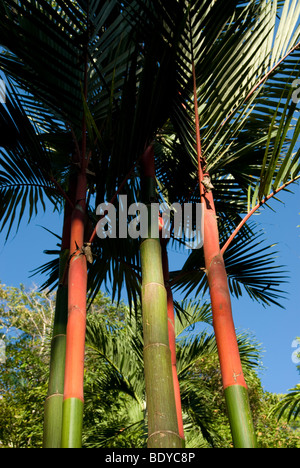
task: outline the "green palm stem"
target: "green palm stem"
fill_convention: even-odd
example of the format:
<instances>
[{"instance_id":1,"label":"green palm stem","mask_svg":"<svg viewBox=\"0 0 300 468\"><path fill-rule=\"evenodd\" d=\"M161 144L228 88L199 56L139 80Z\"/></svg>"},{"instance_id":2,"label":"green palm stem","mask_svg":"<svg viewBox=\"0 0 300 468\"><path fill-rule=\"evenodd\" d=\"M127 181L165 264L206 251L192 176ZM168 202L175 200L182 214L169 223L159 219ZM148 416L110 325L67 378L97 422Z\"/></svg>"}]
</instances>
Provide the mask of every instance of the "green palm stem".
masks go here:
<instances>
[{"instance_id":1,"label":"green palm stem","mask_svg":"<svg viewBox=\"0 0 300 468\"><path fill-rule=\"evenodd\" d=\"M43 448L61 448L62 410L64 386L65 355L66 347L66 336L68 301L68 290L66 285L61 283L57 291L55 315L52 340L51 344L50 371L47 397L45 402L44 413L44 421L43 444ZM68 249L61 252L60 257L60 281L70 254Z\"/></svg>"},{"instance_id":2,"label":"green palm stem","mask_svg":"<svg viewBox=\"0 0 300 468\"><path fill-rule=\"evenodd\" d=\"M56 304L51 345L50 368L47 397L45 402L44 415L43 448L61 448L62 416L64 385L65 359L66 347L66 334L68 315L68 291L66 270L69 257L70 233L72 206L67 200L65 207L62 241L59 265L59 284L56 297ZM70 189L70 199L73 199L72 191L74 191L74 185L71 176Z\"/></svg>"},{"instance_id":3,"label":"green palm stem","mask_svg":"<svg viewBox=\"0 0 300 468\"><path fill-rule=\"evenodd\" d=\"M162 261L163 271L165 286L167 293L167 300L168 322L169 343L171 352L172 371L173 377L173 383L175 395L176 410L177 412L178 430L179 434L184 444L185 444L185 439L182 412L180 389L179 381L177 371L176 344L175 325L175 318L173 296L172 290L170 286L169 262L168 258L167 245L169 239L165 239L161 238Z\"/></svg>"},{"instance_id":4,"label":"green palm stem","mask_svg":"<svg viewBox=\"0 0 300 468\"><path fill-rule=\"evenodd\" d=\"M194 103L195 111L196 145L198 161L198 172L201 202L204 210L204 241L203 246L207 277L210 293L213 317L213 324L218 351L223 384L234 448L256 448L257 444L248 396L248 391L243 372L233 318L227 274L223 257L220 248L220 240L213 194L204 187L203 182L206 163L202 155L197 89L195 66L193 61L192 67L193 71Z\"/></svg>"},{"instance_id":5,"label":"green palm stem","mask_svg":"<svg viewBox=\"0 0 300 468\"><path fill-rule=\"evenodd\" d=\"M151 235L151 204L156 198L156 184L153 146L149 146L143 155L141 163L142 177L143 201L148 207L149 216L148 237L142 240L140 248L142 271L142 307L144 342L144 365L147 405L148 417L148 448L183 448L182 440L178 432L178 425L173 380L171 354L169 344L167 298L163 275L161 249L158 228L158 218L157 222L157 235Z\"/></svg>"}]
</instances>

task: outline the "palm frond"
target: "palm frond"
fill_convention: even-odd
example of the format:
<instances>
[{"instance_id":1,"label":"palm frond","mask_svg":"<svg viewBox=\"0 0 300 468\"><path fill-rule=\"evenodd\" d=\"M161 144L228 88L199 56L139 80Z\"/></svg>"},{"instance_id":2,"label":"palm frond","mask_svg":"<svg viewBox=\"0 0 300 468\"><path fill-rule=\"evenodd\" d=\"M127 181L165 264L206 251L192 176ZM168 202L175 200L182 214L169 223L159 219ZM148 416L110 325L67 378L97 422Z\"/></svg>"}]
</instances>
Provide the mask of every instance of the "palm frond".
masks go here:
<instances>
[{"instance_id":1,"label":"palm frond","mask_svg":"<svg viewBox=\"0 0 300 468\"><path fill-rule=\"evenodd\" d=\"M261 363L262 353L262 349L261 345L257 340L257 339L247 332L237 334L237 338L241 360L244 370L256 370L260 367Z\"/></svg>"},{"instance_id":2,"label":"palm frond","mask_svg":"<svg viewBox=\"0 0 300 468\"><path fill-rule=\"evenodd\" d=\"M180 302L174 301L174 306L176 314L175 329L175 334L177 338L185 332L185 331L189 333L194 330L196 326L199 322L209 324L207 325L212 325L212 314L210 305L207 303L203 303L203 304L198 301L188 300L190 301L185 300Z\"/></svg>"},{"instance_id":3,"label":"palm frond","mask_svg":"<svg viewBox=\"0 0 300 468\"><path fill-rule=\"evenodd\" d=\"M177 349L176 353L177 359L177 371L180 378L185 376L190 369L193 363L194 363L202 357L210 354L217 353L217 347L214 335L213 334L209 335L205 332L203 332L193 337L187 337L180 340L177 345Z\"/></svg>"},{"instance_id":4,"label":"palm frond","mask_svg":"<svg viewBox=\"0 0 300 468\"><path fill-rule=\"evenodd\" d=\"M28 89L36 95L56 109L61 109L64 114L71 115L70 109L80 114L80 108L76 105L80 97L80 81L82 77L82 40L78 39L85 31L85 17L82 11L76 11L76 15L61 2L51 4L45 0L38 4L34 1L27 0L17 4L13 1L1 2L3 24L1 24L1 42L8 50L2 52L1 63L2 69L6 74L11 76Z\"/></svg>"},{"instance_id":5,"label":"palm frond","mask_svg":"<svg viewBox=\"0 0 300 468\"><path fill-rule=\"evenodd\" d=\"M268 136L268 140L261 169L260 179L257 184L252 186L249 194L250 209L255 206L271 193L278 190L281 185L285 185L288 181L296 178L300 172L300 152L297 148L300 132L300 124L299 113L296 109L297 103L292 101L293 88L291 87L283 110L278 120L278 106L273 117ZM271 141L273 132L276 136L272 145Z\"/></svg>"},{"instance_id":6,"label":"palm frond","mask_svg":"<svg viewBox=\"0 0 300 468\"><path fill-rule=\"evenodd\" d=\"M97 261L90 267L88 284L91 295L91 302L102 286L106 286L112 294L113 299L121 300L121 295L126 291L130 308L133 304L137 305L139 297L141 280L140 273L139 246L137 242L131 239L118 239L117 243L115 239L107 238L102 240L98 239L95 243L93 248L93 252Z\"/></svg>"},{"instance_id":7,"label":"palm frond","mask_svg":"<svg viewBox=\"0 0 300 468\"><path fill-rule=\"evenodd\" d=\"M136 347L131 345L136 332L133 317L129 318L129 311L125 318L125 323L123 329L114 330L109 323L100 320L100 317L91 316L88 321L87 326L87 333L86 338L88 347L99 356L104 359L108 366L116 372L122 382L122 390L132 397L142 406L142 402L144 389L143 377L143 370L141 365L140 354L135 352Z\"/></svg>"},{"instance_id":8,"label":"palm frond","mask_svg":"<svg viewBox=\"0 0 300 468\"><path fill-rule=\"evenodd\" d=\"M282 266L275 264L277 251L273 251L274 245L266 245L261 238L264 232L258 233L251 239L246 241L240 236L236 239L234 243L225 253L224 257L228 278L230 291L232 295L238 298L243 295L243 289L253 299L265 306L272 304L282 307L284 306L277 301L286 297L285 291L279 289L281 285L285 283L288 277Z\"/></svg>"},{"instance_id":9,"label":"palm frond","mask_svg":"<svg viewBox=\"0 0 300 468\"><path fill-rule=\"evenodd\" d=\"M118 100L118 90L122 85L128 57L128 43L126 38L131 28L123 14L118 1L75 2L60 0L53 2L42 0L38 3L34 0L27 0L17 3L13 0L5 0L1 5L1 27L0 40L3 47L0 64L6 75L14 78L24 89L28 90L60 115L60 119L71 124L75 130L81 128L82 115L81 88L85 68L89 62L89 97L98 116L106 108L111 97L111 83L114 76L117 88L115 92ZM122 37L122 46L120 49L120 37Z\"/></svg>"},{"instance_id":10,"label":"palm frond","mask_svg":"<svg viewBox=\"0 0 300 468\"><path fill-rule=\"evenodd\" d=\"M272 410L270 414L276 414L278 419L282 418L283 416L287 417L287 421L291 421L292 419L296 420L299 415L300 411L300 386L299 384L288 392L275 406Z\"/></svg>"},{"instance_id":11,"label":"palm frond","mask_svg":"<svg viewBox=\"0 0 300 468\"><path fill-rule=\"evenodd\" d=\"M286 0L281 13L282 4L268 1L240 3L204 2L185 2L185 25L183 25L182 42L178 41L177 59L179 92L175 104L172 121L187 155L197 168L195 142L193 92L191 75L193 61L196 68L196 77L198 89L198 102L203 156L207 162L207 169L212 175L217 171L223 170L225 175L234 175L236 181L241 183L242 189L247 181L247 189L252 178L260 178L259 170L265 149L268 144L268 136L274 111L274 104L284 95L280 108L280 116L285 107L286 101L293 82L298 77L299 63L299 53L297 49L300 33L297 23L300 7L292 1ZM231 172L237 164L244 167L245 178L237 177L238 170ZM276 142L277 131L273 126L270 135L273 147ZM279 23L277 19L278 14L283 14ZM214 26L212 19L217 21Z\"/></svg>"},{"instance_id":12,"label":"palm frond","mask_svg":"<svg viewBox=\"0 0 300 468\"><path fill-rule=\"evenodd\" d=\"M37 212L39 207L45 210L47 198L54 206L59 206L61 198L57 190L52 173L50 153L40 139L34 126L29 119L11 82L7 89L6 105L0 105L0 122L3 138L0 144L0 188L2 201L0 214L1 222L0 231L6 230L8 238L14 224L18 229L27 209L28 213L27 219L28 223Z\"/></svg>"},{"instance_id":13,"label":"palm frond","mask_svg":"<svg viewBox=\"0 0 300 468\"><path fill-rule=\"evenodd\" d=\"M55 258L36 268L31 272L31 277L38 275L44 276L48 277L40 287L40 291L47 290L51 292L57 289L59 282L59 262L60 250L44 250L44 254L54 256Z\"/></svg>"},{"instance_id":14,"label":"palm frond","mask_svg":"<svg viewBox=\"0 0 300 468\"><path fill-rule=\"evenodd\" d=\"M287 278L286 273L281 266L276 263L276 252L273 251L274 245L266 245L262 239L263 233L252 231L252 237L247 234L240 232L229 249L225 252L224 259L228 277L230 293L237 298L247 293L251 299L255 300L265 306L272 304L282 307L278 300L286 297L284 291L279 287L286 282ZM172 285L176 290L180 290L187 298L191 293L195 296L200 294L204 295L208 288L203 256L203 249L192 251L182 270L177 272L172 272Z\"/></svg>"},{"instance_id":15,"label":"palm frond","mask_svg":"<svg viewBox=\"0 0 300 468\"><path fill-rule=\"evenodd\" d=\"M207 441L212 448L220 438L215 430L213 426L214 416L214 411L210 404L212 396L210 389L205 384L197 375L193 378L185 379L181 379L181 395L183 411L183 419L188 448L192 448L194 447L201 448L201 445L207 448Z\"/></svg>"}]
</instances>

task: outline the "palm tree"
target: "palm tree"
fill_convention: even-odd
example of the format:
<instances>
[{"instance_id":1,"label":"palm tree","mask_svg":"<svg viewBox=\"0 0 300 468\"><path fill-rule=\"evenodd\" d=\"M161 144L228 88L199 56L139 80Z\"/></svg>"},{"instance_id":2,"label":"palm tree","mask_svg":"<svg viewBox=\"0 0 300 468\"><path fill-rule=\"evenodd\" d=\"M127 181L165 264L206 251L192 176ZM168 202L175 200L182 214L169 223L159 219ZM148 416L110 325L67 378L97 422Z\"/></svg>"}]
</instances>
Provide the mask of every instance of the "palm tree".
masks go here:
<instances>
[{"instance_id":1,"label":"palm tree","mask_svg":"<svg viewBox=\"0 0 300 468\"><path fill-rule=\"evenodd\" d=\"M120 6L118 2L55 2L27 0L20 5L12 0L0 2L1 20L0 41L9 51L1 56L1 69L35 97L28 103L29 110L44 128L50 108L53 122L64 121L63 136L71 145L70 157L65 169L68 174L75 173L78 178L76 198L80 206L74 211L74 202L63 196L73 209L73 228L79 220L80 236L72 240L70 274L75 263L80 264L80 298L75 300L70 291L70 304L80 303L83 321L78 331L81 341L81 361L83 355L85 311L86 267L82 211L87 213L89 204L85 204L87 187L96 194L96 203L112 198L121 182L131 177L131 189L136 188L139 197L139 175L137 163L144 150L155 140L156 174L159 185L158 195L172 202L189 200L206 205L204 251L193 253L185 266L184 274L192 261L198 261L194 284L198 291L207 287L204 271L208 272L216 330L221 317L216 312L221 305L215 289L222 285L226 291L227 313L224 324L229 326L234 357L224 353L224 337L216 333L221 362L234 362L237 367L232 370L222 365L225 390L231 415L237 414L236 401L230 394L241 394L246 411L240 412L237 428L248 411L244 382L232 318L227 281L216 217L226 226L228 238L237 224L243 240L249 240L254 231L242 224L242 215L265 204L266 198L276 194L299 177L299 153L293 154L299 133L299 124L292 125L297 106L292 101L292 83L298 76L299 62L297 21L300 7L292 2L238 1L225 2L173 0L151 4L142 0L127 2ZM140 268L137 243L129 241L114 243L110 240L95 243L95 253L103 259L90 266L90 285L93 296L104 281L113 276L113 292L119 294L125 281L130 299L136 300L140 282ZM267 301L276 296L280 279L271 275L272 282L267 284L255 277L248 261L249 276L242 276L246 261L240 261L240 279L252 298ZM254 445L250 419L247 415L249 430L244 441L240 441L234 416L231 420L236 445ZM72 389L65 397L82 410L82 390ZM234 270L231 291L240 296L241 290L236 281L238 272ZM208 173L214 185L213 198L203 183ZM183 274L179 277L179 285L188 280L184 287L193 292L191 280ZM216 273L211 270L213 258L218 258ZM256 257L256 273L260 273L259 264L261 257ZM75 365L82 383L82 367ZM80 437L76 429L74 437L78 446ZM54 179L53 183L58 189L58 181ZM277 15L282 18L278 24Z\"/></svg>"},{"instance_id":2,"label":"palm tree","mask_svg":"<svg viewBox=\"0 0 300 468\"><path fill-rule=\"evenodd\" d=\"M120 41L118 33L127 29L119 26L124 23L123 15L118 15L119 7L108 2L101 8L97 5L71 5L67 12L63 10L61 2L53 3L50 8L46 1L42 12L32 1L25 7L14 3L3 2L3 16L14 23L14 32L17 37L27 37L27 47L18 48L10 39L7 26L3 31L3 43L12 49L14 56L14 68L11 67L12 55L3 59L3 68L55 111L62 120L70 127L75 146L71 162L82 167L75 186L75 201L70 229L71 233L69 271L69 309L64 394L65 418L68 429L63 438L63 445L71 446L80 444L80 424L73 435L70 431L71 413L82 413L82 390L86 287L86 247L84 243L84 214L87 210L86 204L87 178L88 163L94 159L94 166L97 160L94 154L95 137L99 144L101 153L101 167L104 163L104 171L94 167L95 172L104 174L108 191L115 188L115 182L120 172L118 168L120 147L115 150L112 159L103 136L99 134L99 127L106 132L107 138L111 138L112 117L103 117L102 102L99 106L99 91L109 98L108 109L115 105L118 99L118 90L121 86L118 80L124 81L124 73L126 78L127 100L123 99L119 118L121 123L116 129L123 135L122 153L127 148L127 164L134 155L135 159L167 113L168 107L163 111L158 107L151 109L147 124L139 134L141 138L132 140L124 131L124 124L128 119L128 109L135 119L143 112L152 93L159 90L161 97L165 94L169 97L166 85L168 80L164 73L170 61L167 54L169 46L161 50L166 64L158 74L156 86L153 90L149 72L155 71L156 66L150 53L144 64L143 82L136 109L134 91L139 55L136 44L128 50L126 35ZM57 80L57 88L52 96L50 91L55 70L50 62L47 77L39 62L38 56L45 47L50 57L55 55L55 68L60 61L67 66L60 69L61 81ZM113 62L108 62L107 53L102 53L103 64L98 58L100 52L109 43L110 53L115 54ZM29 53L30 46L36 38L37 32L39 37L35 57ZM151 50L159 51L157 42L151 43L154 36L153 31L150 40L145 41ZM110 170L114 175L113 181L108 178L107 166L110 157ZM45 19L51 20L41 36L42 23ZM83 78L83 97L79 92L80 73ZM132 57L131 68L126 77L128 57ZM108 86L102 69L106 72L113 85ZM87 129L89 135L91 150L87 153ZM94 59L88 46L91 42L93 46ZM20 75L20 70L25 62L26 71ZM99 186L98 200L103 192L103 187ZM86 104L92 100L92 113ZM58 18L67 13L62 24ZM71 93L69 87L72 79L74 84ZM31 21L34 16L38 18L32 26ZM112 27L108 28L108 17L112 22ZM88 63L92 63L92 70L88 71ZM75 104L71 111L70 104L73 100ZM79 115L84 122L81 128ZM73 28L70 35L70 24L70 20ZM78 67L78 60L82 63L82 67ZM59 35L64 37L63 45ZM63 104L60 98L65 94ZM83 147L79 151L79 141ZM68 75L68 81L62 79ZM55 35L58 41L52 40ZM163 44L160 37L159 45ZM74 113L76 106L79 111ZM74 33L77 38L74 42Z\"/></svg>"},{"instance_id":3,"label":"palm tree","mask_svg":"<svg viewBox=\"0 0 300 468\"><path fill-rule=\"evenodd\" d=\"M57 297L56 312L54 322L51 365L48 396L45 405L45 446L49 445L60 448L61 401L63 394L65 342L67 316L67 295L65 267L69 254L69 236L71 208L70 198L64 190L65 183L64 172L65 156L62 157L58 165L57 154L64 151L60 143L62 134L61 127L56 124L49 113L42 109L44 121L40 120L33 126L24 107L24 98L18 94L18 90L12 84L7 89L6 108L2 108L2 121L6 122L8 129L15 129L14 140L8 145L3 143L3 152L1 149L1 164L3 169L1 173L1 192L3 200L2 211L2 230L7 229L7 238L16 222L18 230L21 221L25 215L25 209L28 201L29 209L28 222L40 208L46 209L45 195L59 210L65 200L65 218L60 257L60 279ZM51 149L48 147L45 135L52 136ZM40 125L47 121L47 128L40 129ZM51 135L57 135L56 139ZM27 98L27 103L31 102Z\"/></svg>"},{"instance_id":4,"label":"palm tree","mask_svg":"<svg viewBox=\"0 0 300 468\"><path fill-rule=\"evenodd\" d=\"M168 142L170 153L170 144L175 150L179 140L197 170L201 201L204 212L204 249L205 267L212 301L215 329L221 364L224 386L235 446L256 446L255 438L247 399L246 386L241 365L232 317L229 291L217 224L218 206L218 184L236 184L236 195L247 194L249 210L253 212L299 177L299 153L295 149L299 133L299 120L291 125L293 116L297 116L296 105L292 98L293 92L292 84L297 76L296 68L284 67L285 61L291 60L295 67L298 62L299 30L297 23L300 7L290 2L278 5L274 2L250 2L246 4L213 2L185 2L180 15L180 28L173 29L169 13L158 24L167 38L178 46L177 65L178 97L171 120L173 124L173 134ZM168 161L174 165L174 151ZM278 14L282 15L278 25L276 19ZM284 83L278 77L284 74ZM230 19L230 7L234 8ZM236 211L231 218L232 223L236 215ZM162 6L161 17L165 10ZM238 231L244 224L240 223Z\"/></svg>"},{"instance_id":5,"label":"palm tree","mask_svg":"<svg viewBox=\"0 0 300 468\"><path fill-rule=\"evenodd\" d=\"M72 3L66 11L61 2L53 2L50 7L46 0L43 5L36 6L35 2L30 2L26 5L19 5L14 2L2 2L2 9L6 24L13 23L15 37L26 37L26 47L19 48L9 34L9 28L4 27L2 41L11 50L3 58L2 63L4 71L9 74L53 112L59 120L63 122L73 140L70 174L74 173L74 167L78 166L80 170L78 174L70 177L70 190L73 194L74 200L67 199L72 209L72 217L66 214L65 218L70 224L64 226L64 232L70 232L70 243L68 267L68 315L64 395L64 417L63 446L79 446L81 437L80 424L71 424L72 414L82 414L83 390L83 364L85 331L87 269L86 260L89 244L85 245L85 218L87 211L87 173L91 174L91 163L96 174L100 175L96 185L93 179L89 184L92 190L97 187L97 199L115 190L116 182L123 173L124 165L119 169L119 147L115 150L112 159L110 153L111 149L106 140L110 141L113 127L114 111L118 104L118 95L125 81L127 91L134 84L132 72L127 70L129 56L134 63L138 63L138 52L135 45L128 48L128 35L131 30L124 15L120 15L120 8L118 3L107 2L100 7L98 3L91 6ZM134 141L133 150L130 140L125 133L123 140L122 153L127 146L126 167L139 152L153 131L152 127L158 124L152 123L150 127L145 126L142 141ZM124 133L124 123L129 117L123 113L131 107L134 112L134 99L130 98L121 109L116 131ZM55 57L55 63L50 62L47 73L39 58L46 49L48 56ZM55 75L59 62L66 65L61 67L54 93L52 89ZM141 112L147 92L141 93L141 104L137 112ZM106 52L98 53L109 45L110 57ZM34 40L36 45L34 55L30 51ZM150 83L145 72L146 91ZM65 271L61 272L64 285L66 280ZM81 95L80 88L80 78L83 82L83 90ZM161 119L161 111L156 108L156 113ZM152 57L148 64L152 68ZM103 186L99 183L103 175ZM48 26L43 28L46 19ZM102 157L99 166L99 153ZM108 172L108 160L111 165ZM118 34L122 31L121 40ZM71 110L71 102L75 103ZM54 401L50 392L51 401ZM89 70L89 62L92 66Z\"/></svg>"},{"instance_id":6,"label":"palm tree","mask_svg":"<svg viewBox=\"0 0 300 468\"><path fill-rule=\"evenodd\" d=\"M66 200L66 219L61 250L61 280L63 277L64 266L67 260L69 250L68 241L68 230L69 224L67 218L70 214L69 196L63 190L64 183L63 172L57 178L58 170L62 172L62 168L52 162L60 149L61 128L55 123L50 114L42 114L47 118L48 134L57 132L58 138L56 142L52 141L52 150L48 148L44 137L47 129L43 128L43 138L39 128L40 121L33 126L24 108L24 103L16 88L12 84L7 89L6 109L2 109L2 122L5 118L8 129L15 129L14 139L9 145L3 144L5 151L1 151L1 164L3 169L1 173L1 192L4 202L2 206L2 230L7 229L7 237L12 230L15 214L18 219L17 228L25 214L26 203L30 200L28 222L40 207L47 209L44 200L45 196L58 208ZM67 291L63 280L59 288L57 296L56 317L54 323L51 366L48 397L45 404L45 446L49 443L54 446L60 446L61 399L62 399L64 375L64 366L65 328L67 317Z\"/></svg>"},{"instance_id":7,"label":"palm tree","mask_svg":"<svg viewBox=\"0 0 300 468\"><path fill-rule=\"evenodd\" d=\"M107 84L108 80L120 87L120 80L127 62L127 43L125 30L129 26L122 27L123 16L119 16L119 7L117 2L107 2L101 7L97 4L92 7L71 3L67 7L61 2L46 2L38 5L34 2L20 5L15 2L1 2L1 8L5 22L1 43L11 51L2 53L1 63L6 75L12 76L14 80L31 93L32 99L22 96L22 101L40 127L39 132L46 136L48 145L52 147L51 137L53 129L44 125L50 115L52 120L61 122L60 134L64 139L68 153L64 155L62 161L52 161L60 164L60 170L68 171L69 177L68 184L73 200L67 197L62 250L69 252L70 258L66 265L69 271L69 327L66 358L65 379L68 385L64 385L65 414L68 420L68 404L81 407L84 341L87 273L86 268L86 257L83 253L86 217L87 209L85 202L87 195L89 165L97 161L96 155L91 156L91 151L87 144L88 117L86 110L88 75L88 62L95 65L89 72L89 94L95 101L94 110L97 114L99 127L105 125L107 112L111 115L111 103L112 93L118 94L118 89L113 89ZM64 368L64 354L57 343L63 338L57 340L55 335L59 326L59 335L65 335L67 312L63 302L63 313L59 313L60 307L58 303L58 312L54 327L53 356L59 356L58 367L60 375ZM99 56L99 48L106 47L107 40L113 60L104 53L101 59L92 57L87 45L91 41L93 45L93 54ZM63 386L55 381L49 390L49 403L54 401L52 392L59 396ZM78 436L70 434L70 427L67 421L67 444L79 444L80 432ZM66 268L62 263L61 272L62 287L65 291L66 279ZM81 323L74 317L79 306L81 310ZM90 145L95 146L93 132L89 131ZM50 179L51 167L45 169L45 179ZM93 177L88 186L93 190L95 183ZM19 48L18 43L21 36L24 40L23 46ZM9 24L13 25L13 39L9 31ZM32 201L27 190L23 197ZM105 146L104 131L100 143ZM124 33L121 41L119 37L120 29ZM59 434L59 430L52 431L50 422L50 432ZM81 335L81 350L77 337ZM77 335L75 348L71 345ZM45 57L47 62L42 64L41 57ZM79 378L74 386L74 375ZM51 181L60 187L56 179ZM59 445L59 440L50 444ZM84 88L81 94L81 80ZM73 359L76 350L78 358ZM57 421L57 414L51 411ZM30 53L34 46L35 54ZM41 160L40 167L45 166ZM107 134L111 131L108 125ZM81 168L78 174L76 167ZM18 196L16 203L21 200ZM119 171L115 171L118 178Z\"/></svg>"}]
</instances>

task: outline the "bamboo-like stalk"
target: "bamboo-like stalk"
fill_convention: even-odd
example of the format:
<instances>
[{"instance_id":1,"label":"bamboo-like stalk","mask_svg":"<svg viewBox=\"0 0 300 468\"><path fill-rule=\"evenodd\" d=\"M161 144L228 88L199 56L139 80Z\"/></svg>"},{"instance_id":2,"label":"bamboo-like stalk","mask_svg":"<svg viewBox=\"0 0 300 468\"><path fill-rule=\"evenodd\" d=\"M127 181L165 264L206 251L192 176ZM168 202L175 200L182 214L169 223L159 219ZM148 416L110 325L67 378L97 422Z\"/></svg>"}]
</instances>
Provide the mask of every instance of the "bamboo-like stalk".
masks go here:
<instances>
[{"instance_id":1,"label":"bamboo-like stalk","mask_svg":"<svg viewBox=\"0 0 300 468\"><path fill-rule=\"evenodd\" d=\"M160 241L158 232L156 237L151 237L151 216L150 209L151 201L155 200L156 194L156 185L153 147L149 146L145 152L141 161L142 173L143 200L149 209L149 237L143 240L140 246L142 270L142 305L144 340L144 366L148 417L148 448L183 448L182 440L178 432L178 427L173 380L171 357L169 344L167 302L167 295L164 282Z\"/></svg>"},{"instance_id":2,"label":"bamboo-like stalk","mask_svg":"<svg viewBox=\"0 0 300 468\"><path fill-rule=\"evenodd\" d=\"M81 171L78 175L77 189L76 196L77 201L73 213L71 225L70 257L69 262L68 291L68 317L66 351L63 407L62 442L62 448L80 448L82 443L82 427L84 394L83 393L84 371L85 338L86 326L86 305L87 283L87 261L82 249L84 245L85 214L86 210L86 190L87 184L85 171Z\"/></svg>"},{"instance_id":3,"label":"bamboo-like stalk","mask_svg":"<svg viewBox=\"0 0 300 468\"><path fill-rule=\"evenodd\" d=\"M193 78L196 134L196 146L198 159L200 195L204 213L204 255L211 300L213 319L213 324L218 351L224 391L230 425L235 448L256 448L257 444L248 396L247 386L244 377L233 319L230 295L226 270L223 257L220 248L220 242L216 211L212 192L203 186L205 161L202 154L196 79L195 67L193 62Z\"/></svg>"},{"instance_id":4,"label":"bamboo-like stalk","mask_svg":"<svg viewBox=\"0 0 300 468\"><path fill-rule=\"evenodd\" d=\"M50 368L47 398L45 402L44 413L43 447L46 448L61 448L62 419L64 384L65 361L66 347L66 334L68 315L68 290L66 273L69 254L71 218L74 195L74 181L71 175L70 184L69 199L66 201L64 217L62 241L59 265L59 285L56 297L56 304L51 345Z\"/></svg>"},{"instance_id":5,"label":"bamboo-like stalk","mask_svg":"<svg viewBox=\"0 0 300 468\"><path fill-rule=\"evenodd\" d=\"M77 176L75 204L72 215L70 237L70 250L68 284L68 316L65 369L62 432L62 448L82 448L82 430L84 399L84 362L85 352L86 318L87 274L87 259L84 253L86 205L87 191L87 169L90 155L87 155L87 126L86 117L83 112L81 156L79 154L80 171ZM84 87L83 91L84 99L87 100L88 86L88 46L86 42L84 56ZM87 21L87 38L89 38L89 15Z\"/></svg>"},{"instance_id":6,"label":"bamboo-like stalk","mask_svg":"<svg viewBox=\"0 0 300 468\"><path fill-rule=\"evenodd\" d=\"M235 449L236 448L256 448L256 438L251 413L248 396L247 386L244 377L236 335L232 312L230 295L228 285L228 280L223 257L220 251L219 235L216 215L212 193L206 193L205 198L204 251L208 282L209 286L213 316L213 325L217 344L228 415Z\"/></svg>"},{"instance_id":7,"label":"bamboo-like stalk","mask_svg":"<svg viewBox=\"0 0 300 468\"><path fill-rule=\"evenodd\" d=\"M167 291L167 300L168 322L169 346L170 346L172 367L173 383L175 395L175 400L177 416L179 437L181 437L183 445L185 444L184 425L183 427L182 408L181 401L180 388L177 371L176 345L175 324L175 318L173 296L172 290L170 286L169 264L167 248L167 239L161 239L162 259L163 272L166 291Z\"/></svg>"},{"instance_id":8,"label":"bamboo-like stalk","mask_svg":"<svg viewBox=\"0 0 300 468\"><path fill-rule=\"evenodd\" d=\"M60 284L57 293L55 315L52 340L51 345L50 370L47 398L45 402L44 415L43 448L61 448L62 415L62 409L64 385L65 356L66 344L66 335L68 303L68 293L66 284ZM62 279L67 261L69 256L69 249L62 251L60 257L60 280Z\"/></svg>"}]
</instances>

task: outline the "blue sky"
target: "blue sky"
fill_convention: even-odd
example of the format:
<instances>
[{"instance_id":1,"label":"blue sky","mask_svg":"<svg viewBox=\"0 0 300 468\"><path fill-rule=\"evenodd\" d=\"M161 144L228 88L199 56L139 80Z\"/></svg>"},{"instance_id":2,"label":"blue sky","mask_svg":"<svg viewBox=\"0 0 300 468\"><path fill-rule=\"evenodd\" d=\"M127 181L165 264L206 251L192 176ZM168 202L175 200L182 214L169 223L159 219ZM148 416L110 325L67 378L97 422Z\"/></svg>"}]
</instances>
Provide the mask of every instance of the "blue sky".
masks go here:
<instances>
[{"instance_id":1,"label":"blue sky","mask_svg":"<svg viewBox=\"0 0 300 468\"><path fill-rule=\"evenodd\" d=\"M289 283L285 286L289 299L284 301L285 310L275 306L266 309L246 297L239 300L233 300L233 313L237 331L249 331L261 344L264 351L263 356L264 371L260 375L265 390L278 393L285 393L299 382L299 376L296 365L292 360L292 353L296 350L292 346L293 342L300 334L300 228L296 229L300 222L300 186L295 185L291 188L295 194L281 193L280 198L284 203L273 200L270 204L276 212L267 209L256 219L266 231L266 239L270 244L279 243L275 250L279 251L279 263L286 266L290 276ZM53 213L49 210L47 214L41 214L28 226L23 222L17 235L13 237L4 245L4 234L0 234L0 281L9 286L19 286L22 282L27 288L35 284L40 286L46 277L38 277L30 278L31 272L50 258L42 252L46 249L56 249L57 239L39 226L43 226L60 235L62 221L57 213ZM170 262L171 268L177 269L185 260L184 253L171 256Z\"/></svg>"},{"instance_id":2,"label":"blue sky","mask_svg":"<svg viewBox=\"0 0 300 468\"><path fill-rule=\"evenodd\" d=\"M300 381L296 366L291 359L293 351L292 344L296 337L300 337L300 229L296 227L300 222L300 187L295 185L293 189L294 195L286 193L279 195L284 204L272 200L271 207L277 211L275 213L270 210L265 210L260 217L259 221L266 232L266 238L271 243L276 242L279 258L278 262L286 267L289 273L289 283L284 286L288 294L288 299L283 302L285 310L275 307L263 308L252 302L246 301L234 302L234 315L237 328L248 329L253 332L265 350L263 362L266 369L261 378L266 390L283 393L296 385Z\"/></svg>"}]
</instances>

